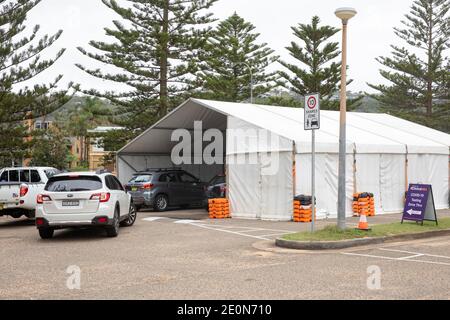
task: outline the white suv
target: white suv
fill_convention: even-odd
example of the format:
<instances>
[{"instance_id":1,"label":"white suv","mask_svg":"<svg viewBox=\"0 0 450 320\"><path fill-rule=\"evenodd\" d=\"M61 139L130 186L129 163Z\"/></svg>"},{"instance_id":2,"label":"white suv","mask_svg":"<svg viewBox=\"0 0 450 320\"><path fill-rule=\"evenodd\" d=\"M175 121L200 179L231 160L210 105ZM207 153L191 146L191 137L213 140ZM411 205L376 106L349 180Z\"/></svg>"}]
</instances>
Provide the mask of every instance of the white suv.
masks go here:
<instances>
[{"instance_id":1,"label":"white suv","mask_svg":"<svg viewBox=\"0 0 450 320\"><path fill-rule=\"evenodd\" d=\"M126 192L117 178L109 173L100 173L80 172L59 174L50 178L46 184L43 192L37 196L36 217L36 225L42 239L52 238L55 229L92 226L92 227L104 227L109 238L117 236L119 231L119 225L130 226L134 224L137 214L130 195Z\"/></svg>"}]
</instances>

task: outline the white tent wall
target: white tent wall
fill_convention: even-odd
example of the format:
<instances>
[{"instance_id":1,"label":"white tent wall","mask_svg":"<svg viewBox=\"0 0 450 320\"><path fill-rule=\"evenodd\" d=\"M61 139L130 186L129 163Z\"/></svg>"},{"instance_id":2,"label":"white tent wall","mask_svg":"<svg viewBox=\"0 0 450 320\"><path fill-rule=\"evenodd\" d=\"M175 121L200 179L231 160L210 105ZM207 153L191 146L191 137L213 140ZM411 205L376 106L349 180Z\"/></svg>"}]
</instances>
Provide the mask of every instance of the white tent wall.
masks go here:
<instances>
[{"instance_id":1,"label":"white tent wall","mask_svg":"<svg viewBox=\"0 0 450 320\"><path fill-rule=\"evenodd\" d=\"M405 180L405 165L406 155L398 154L381 154L379 163L380 183L380 202L378 203L375 197L376 213L402 212L404 204ZM378 211L380 206L382 211Z\"/></svg>"},{"instance_id":2,"label":"white tent wall","mask_svg":"<svg viewBox=\"0 0 450 320\"><path fill-rule=\"evenodd\" d=\"M292 141L237 118L230 116L228 120L227 139L227 157L228 195L233 217L273 220L291 220L293 208L293 189L292 166L293 161L292 148Z\"/></svg>"},{"instance_id":3,"label":"white tent wall","mask_svg":"<svg viewBox=\"0 0 450 320\"><path fill-rule=\"evenodd\" d=\"M262 207L260 218L264 220L291 220L293 212L293 182L294 184L292 172L293 158L292 152L274 152L269 155L269 157L260 157L262 167L266 168L276 162L279 164L275 174L262 174L261 179L262 197L261 201Z\"/></svg>"},{"instance_id":4,"label":"white tent wall","mask_svg":"<svg viewBox=\"0 0 450 320\"><path fill-rule=\"evenodd\" d=\"M242 163L240 164L229 164L227 172L228 178L228 197L230 205L230 210L233 217L254 219L260 217L261 207L261 185L259 184L260 178L260 168L259 164L254 164L244 163L247 154L235 154L233 155L227 155L227 163Z\"/></svg>"},{"instance_id":5,"label":"white tent wall","mask_svg":"<svg viewBox=\"0 0 450 320\"><path fill-rule=\"evenodd\" d=\"M400 212L403 208L403 203L405 188L405 155L399 154L356 154L356 182L357 192L369 192L374 194L375 206L375 210L377 214L384 213Z\"/></svg>"},{"instance_id":6,"label":"white tent wall","mask_svg":"<svg viewBox=\"0 0 450 320\"><path fill-rule=\"evenodd\" d=\"M441 209L448 208L449 195L448 192L449 180L448 163L449 159L448 155L428 154L408 154L408 182L412 183L431 184L433 189L433 194L436 208Z\"/></svg>"},{"instance_id":7,"label":"white tent wall","mask_svg":"<svg viewBox=\"0 0 450 320\"><path fill-rule=\"evenodd\" d=\"M380 154L355 154L356 164L355 162L356 172L356 192L369 192L374 194L375 208L376 213L381 212L381 189L380 180L381 176L380 171Z\"/></svg>"},{"instance_id":8,"label":"white tent wall","mask_svg":"<svg viewBox=\"0 0 450 320\"><path fill-rule=\"evenodd\" d=\"M338 180L338 154L321 153L317 153L315 163L316 170L315 174L316 178L315 189L317 205L317 217L319 219L328 217L332 218L337 216ZM311 154L296 154L296 194L302 194L311 195ZM347 153L346 162L346 193L347 197L346 206L346 215L351 217L352 213L353 173L353 155Z\"/></svg>"}]
</instances>

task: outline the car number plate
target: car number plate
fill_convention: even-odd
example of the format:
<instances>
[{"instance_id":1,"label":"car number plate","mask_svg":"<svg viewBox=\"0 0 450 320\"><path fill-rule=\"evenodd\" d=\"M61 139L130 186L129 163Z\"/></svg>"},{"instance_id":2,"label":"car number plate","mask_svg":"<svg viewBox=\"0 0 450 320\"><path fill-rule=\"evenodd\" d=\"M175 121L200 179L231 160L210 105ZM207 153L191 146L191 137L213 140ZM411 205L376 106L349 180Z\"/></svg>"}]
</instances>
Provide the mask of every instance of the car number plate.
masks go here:
<instances>
[{"instance_id":1,"label":"car number plate","mask_svg":"<svg viewBox=\"0 0 450 320\"><path fill-rule=\"evenodd\" d=\"M62 206L79 206L79 201L72 201L74 200L70 201L64 200L62 202Z\"/></svg>"},{"instance_id":2,"label":"car number plate","mask_svg":"<svg viewBox=\"0 0 450 320\"><path fill-rule=\"evenodd\" d=\"M132 186L131 191L136 191L139 189L137 187L133 187Z\"/></svg>"}]
</instances>

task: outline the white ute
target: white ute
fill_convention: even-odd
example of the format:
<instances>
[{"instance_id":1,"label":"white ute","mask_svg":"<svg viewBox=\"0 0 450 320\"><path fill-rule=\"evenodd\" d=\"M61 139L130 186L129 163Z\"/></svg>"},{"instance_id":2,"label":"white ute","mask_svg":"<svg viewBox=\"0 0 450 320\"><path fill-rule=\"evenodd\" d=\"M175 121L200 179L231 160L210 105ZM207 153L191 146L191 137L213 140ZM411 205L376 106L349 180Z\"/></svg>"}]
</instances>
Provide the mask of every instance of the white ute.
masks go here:
<instances>
[{"instance_id":1,"label":"white ute","mask_svg":"<svg viewBox=\"0 0 450 320\"><path fill-rule=\"evenodd\" d=\"M119 225L126 226L132 226L137 218L136 210L132 202L131 195L127 193L117 178L110 173L76 172L55 175L49 179L43 191L37 196L36 217L36 224L41 238L46 239L53 237L54 230L77 227L103 227L109 237L116 237L119 232Z\"/></svg>"},{"instance_id":2,"label":"white ute","mask_svg":"<svg viewBox=\"0 0 450 320\"><path fill-rule=\"evenodd\" d=\"M19 218L24 215L29 218L33 218L35 214L36 201L37 195L43 191L46 183L51 176L60 172L56 169L51 167L13 167L9 168L5 168L0 171L0 216L7 215L11 216L14 218Z\"/></svg>"}]
</instances>

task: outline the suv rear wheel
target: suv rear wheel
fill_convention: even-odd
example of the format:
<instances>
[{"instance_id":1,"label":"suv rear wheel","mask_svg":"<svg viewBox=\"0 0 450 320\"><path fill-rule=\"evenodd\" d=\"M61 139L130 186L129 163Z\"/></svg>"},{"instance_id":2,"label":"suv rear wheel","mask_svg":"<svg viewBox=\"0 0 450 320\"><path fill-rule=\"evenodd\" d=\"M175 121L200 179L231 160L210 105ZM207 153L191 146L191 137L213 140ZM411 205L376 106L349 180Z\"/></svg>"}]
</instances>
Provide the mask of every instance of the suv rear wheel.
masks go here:
<instances>
[{"instance_id":1,"label":"suv rear wheel","mask_svg":"<svg viewBox=\"0 0 450 320\"><path fill-rule=\"evenodd\" d=\"M166 195L162 194L158 195L157 196L155 199L154 209L157 211L161 212L166 210L168 206L168 198Z\"/></svg>"},{"instance_id":2,"label":"suv rear wheel","mask_svg":"<svg viewBox=\"0 0 450 320\"><path fill-rule=\"evenodd\" d=\"M130 204L129 214L128 215L127 219L126 219L120 224L123 226L127 227L131 226L135 223L137 216L137 212L136 207L132 204Z\"/></svg>"},{"instance_id":3,"label":"suv rear wheel","mask_svg":"<svg viewBox=\"0 0 450 320\"><path fill-rule=\"evenodd\" d=\"M119 219L119 212L117 208L116 207L114 214L113 225L106 228L106 232L108 237L117 237L119 233L120 222Z\"/></svg>"}]
</instances>

